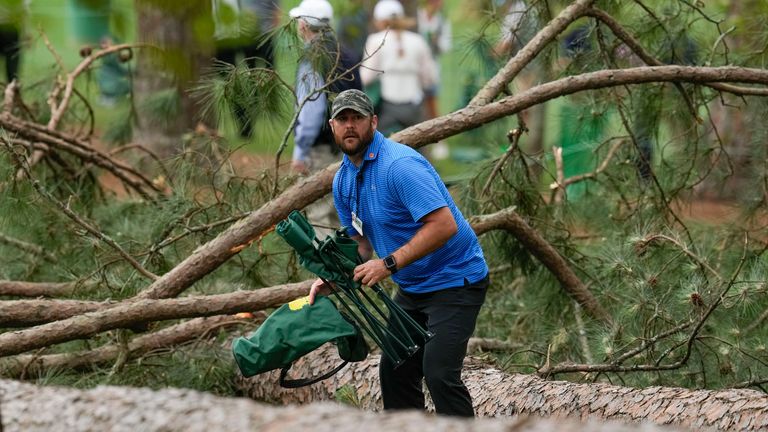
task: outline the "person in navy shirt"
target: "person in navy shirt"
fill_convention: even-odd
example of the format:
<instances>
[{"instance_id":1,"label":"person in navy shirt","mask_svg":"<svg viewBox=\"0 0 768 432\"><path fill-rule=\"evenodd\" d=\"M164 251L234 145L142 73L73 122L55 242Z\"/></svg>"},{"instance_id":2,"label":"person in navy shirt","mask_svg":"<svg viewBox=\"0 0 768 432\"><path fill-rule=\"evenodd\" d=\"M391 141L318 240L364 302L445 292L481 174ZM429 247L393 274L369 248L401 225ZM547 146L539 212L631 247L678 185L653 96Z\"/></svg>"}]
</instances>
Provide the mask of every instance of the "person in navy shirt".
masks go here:
<instances>
[{"instance_id":1,"label":"person in navy shirt","mask_svg":"<svg viewBox=\"0 0 768 432\"><path fill-rule=\"evenodd\" d=\"M349 234L359 242L359 251L366 261L354 269L354 279L369 287L390 276L400 286L394 300L420 324L436 335L397 369L388 357L383 355L379 367L384 409L425 409L422 383L425 379L438 414L469 417L475 416L471 398L461 378L463 358L489 283L488 268L476 235L455 204L443 182L428 161L414 149L386 138L376 130L378 119L369 98L360 90L346 90L338 95L332 105L330 125L336 142L345 155L333 181L334 203L342 225L350 227ZM310 304L317 294L327 294L330 289L319 279L310 289ZM373 259L374 250L379 258Z\"/></svg>"}]
</instances>

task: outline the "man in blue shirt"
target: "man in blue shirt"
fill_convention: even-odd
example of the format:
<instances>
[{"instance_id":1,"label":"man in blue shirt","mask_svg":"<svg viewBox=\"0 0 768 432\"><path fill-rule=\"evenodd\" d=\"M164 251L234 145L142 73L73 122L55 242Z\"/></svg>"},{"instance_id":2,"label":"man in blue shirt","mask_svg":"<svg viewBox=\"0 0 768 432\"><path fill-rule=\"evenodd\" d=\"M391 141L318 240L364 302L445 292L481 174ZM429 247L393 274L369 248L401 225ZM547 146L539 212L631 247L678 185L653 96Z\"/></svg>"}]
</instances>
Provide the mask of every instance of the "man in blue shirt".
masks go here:
<instances>
[{"instance_id":1,"label":"man in blue shirt","mask_svg":"<svg viewBox=\"0 0 768 432\"><path fill-rule=\"evenodd\" d=\"M423 348L397 368L387 356L382 356L380 370L384 409L424 409L423 377L430 392L438 414L470 417L474 415L471 398L461 379L463 360L488 284L488 269L476 236L458 209L437 173L425 158L412 148L387 139L376 129L378 121L369 98L359 90L346 90L333 101L330 124L337 144L345 155L333 183L334 203L342 225L351 226L350 233L359 243L360 253L367 261L354 269L354 279L369 287L390 276L400 286L394 300L418 322L436 335ZM318 293L328 293L328 288L318 279L310 289L310 303ZM372 259L374 250L379 258Z\"/></svg>"}]
</instances>

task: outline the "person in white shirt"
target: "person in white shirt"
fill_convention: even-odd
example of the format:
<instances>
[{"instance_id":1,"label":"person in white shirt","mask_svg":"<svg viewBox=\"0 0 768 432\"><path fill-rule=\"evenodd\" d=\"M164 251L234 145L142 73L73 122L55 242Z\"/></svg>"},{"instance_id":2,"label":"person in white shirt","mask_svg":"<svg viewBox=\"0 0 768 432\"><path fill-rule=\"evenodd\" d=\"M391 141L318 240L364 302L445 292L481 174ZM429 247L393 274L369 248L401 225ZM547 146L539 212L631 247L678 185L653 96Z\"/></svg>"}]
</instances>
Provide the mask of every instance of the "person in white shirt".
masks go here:
<instances>
[{"instance_id":1,"label":"person in white shirt","mask_svg":"<svg viewBox=\"0 0 768 432\"><path fill-rule=\"evenodd\" d=\"M450 50L452 41L451 24L442 11L443 4L443 0L427 0L417 9L417 25L418 31L428 42L437 66L439 75L440 66L439 59L442 54ZM432 89L427 89L427 94L425 100L426 114L428 118L432 118L437 117L438 113L437 107L438 87L436 84Z\"/></svg>"},{"instance_id":2,"label":"person in white shirt","mask_svg":"<svg viewBox=\"0 0 768 432\"><path fill-rule=\"evenodd\" d=\"M425 91L434 87L438 82L437 68L427 41L419 34L407 29L413 20L406 19L402 4L396 0L380 0L376 5L373 12L374 23L379 31L370 35L367 40L360 74L364 86L371 86L375 81L380 80L381 94L378 120L378 130L387 135L421 122L423 118L422 107L425 97Z\"/></svg>"}]
</instances>

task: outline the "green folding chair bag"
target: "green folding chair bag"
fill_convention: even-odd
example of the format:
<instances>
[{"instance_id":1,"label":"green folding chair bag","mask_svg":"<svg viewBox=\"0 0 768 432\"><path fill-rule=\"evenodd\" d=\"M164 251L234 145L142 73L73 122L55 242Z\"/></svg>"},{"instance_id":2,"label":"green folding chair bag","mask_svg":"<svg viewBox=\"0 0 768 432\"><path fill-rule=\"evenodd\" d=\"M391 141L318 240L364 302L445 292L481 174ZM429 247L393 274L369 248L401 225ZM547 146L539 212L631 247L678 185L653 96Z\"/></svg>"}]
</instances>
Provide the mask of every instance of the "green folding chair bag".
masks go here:
<instances>
[{"instance_id":1,"label":"green folding chair bag","mask_svg":"<svg viewBox=\"0 0 768 432\"><path fill-rule=\"evenodd\" d=\"M290 388L308 385L329 377L336 373L349 361L361 361L367 357L368 347L358 327L340 313L330 299L324 296L317 296L313 305L309 304L308 297L304 297L284 305L274 311L254 333L247 337L239 337L233 342L232 349L235 360L243 376L248 377L276 369L282 368L280 384ZM318 377L292 380L285 379L292 362L330 341L336 342L340 357L345 361L332 370Z\"/></svg>"}]
</instances>

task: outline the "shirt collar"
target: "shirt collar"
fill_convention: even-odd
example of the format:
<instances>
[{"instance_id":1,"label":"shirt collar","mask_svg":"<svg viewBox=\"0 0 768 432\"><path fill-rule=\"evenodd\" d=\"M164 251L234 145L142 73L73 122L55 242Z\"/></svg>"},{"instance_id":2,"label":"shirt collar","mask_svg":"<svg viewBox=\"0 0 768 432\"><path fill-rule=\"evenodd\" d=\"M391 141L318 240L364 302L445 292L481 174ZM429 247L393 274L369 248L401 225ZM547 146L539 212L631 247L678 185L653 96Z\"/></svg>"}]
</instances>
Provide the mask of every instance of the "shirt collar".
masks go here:
<instances>
[{"instance_id":1,"label":"shirt collar","mask_svg":"<svg viewBox=\"0 0 768 432\"><path fill-rule=\"evenodd\" d=\"M378 131L374 131L374 136L372 141L369 145L364 156L363 163L358 167L353 164L349 159L347 155L343 155L343 162L346 166L354 171L358 171L365 166L366 161L371 161L377 158L383 142L386 138Z\"/></svg>"}]
</instances>

